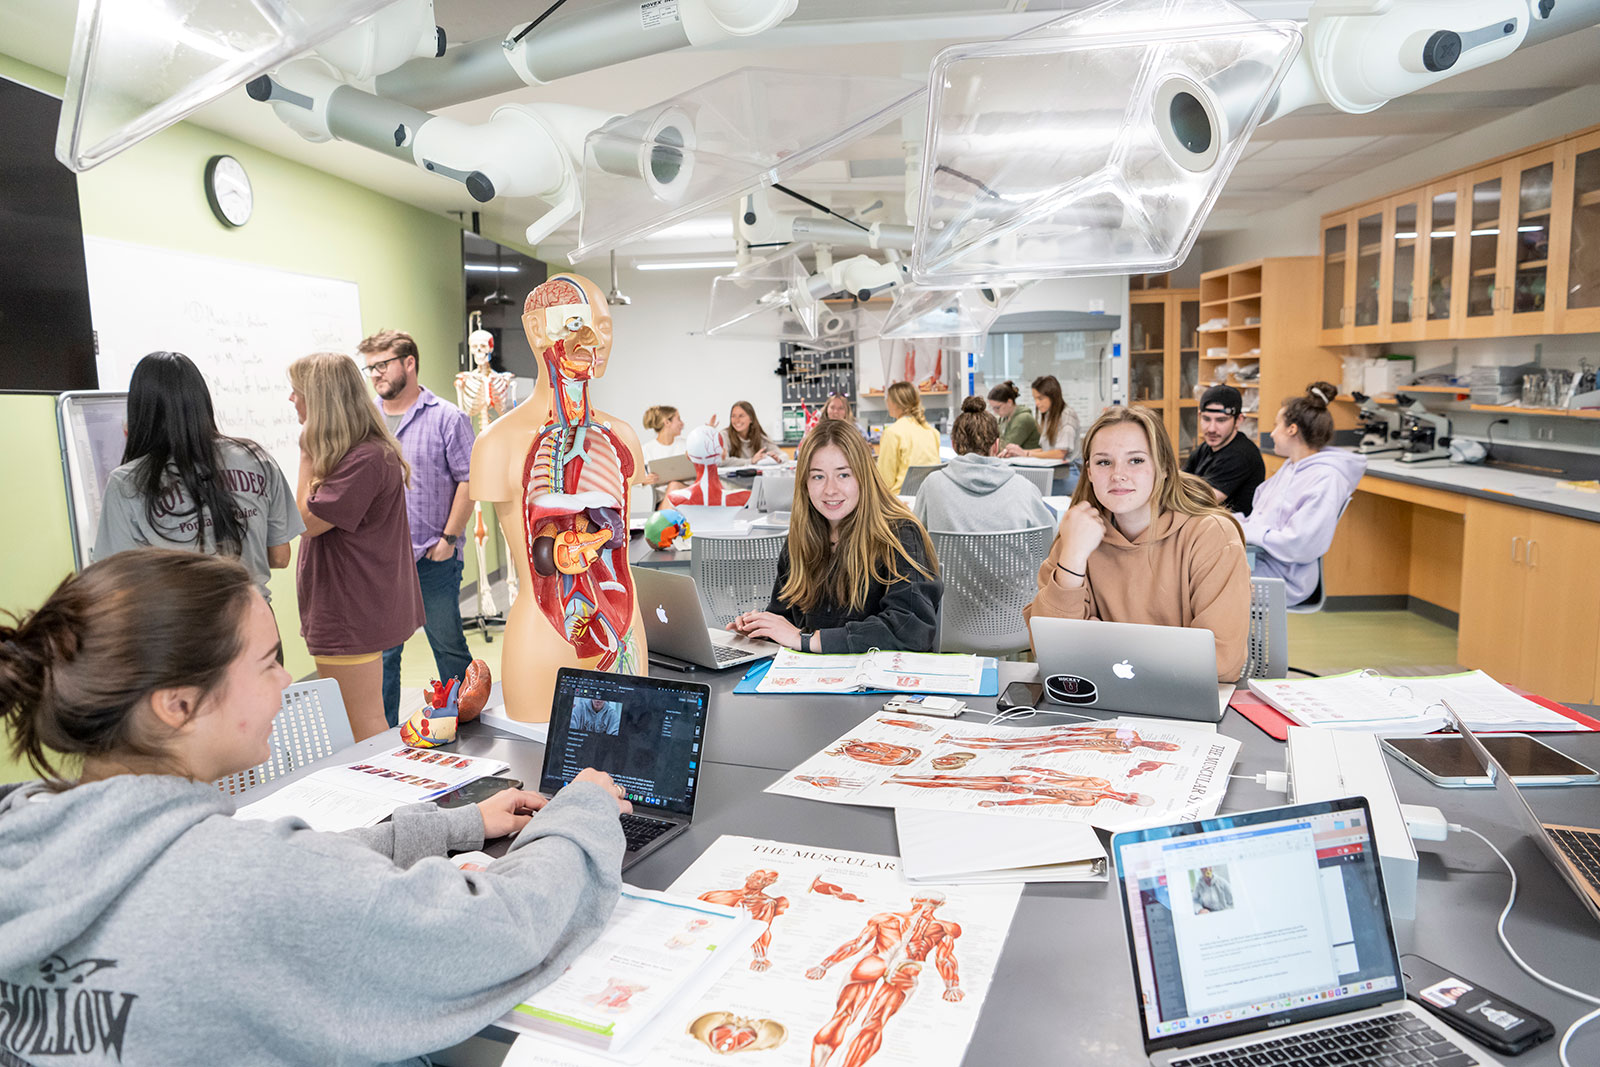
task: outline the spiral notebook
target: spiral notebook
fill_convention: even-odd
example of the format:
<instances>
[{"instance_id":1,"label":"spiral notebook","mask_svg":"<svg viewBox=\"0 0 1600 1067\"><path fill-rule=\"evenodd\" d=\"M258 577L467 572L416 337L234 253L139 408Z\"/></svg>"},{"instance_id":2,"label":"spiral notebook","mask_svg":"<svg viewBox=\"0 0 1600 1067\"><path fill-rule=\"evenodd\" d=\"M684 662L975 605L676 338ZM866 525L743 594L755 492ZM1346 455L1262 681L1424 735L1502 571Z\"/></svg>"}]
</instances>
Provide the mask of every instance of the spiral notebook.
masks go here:
<instances>
[{"instance_id":1,"label":"spiral notebook","mask_svg":"<svg viewBox=\"0 0 1600 1067\"><path fill-rule=\"evenodd\" d=\"M1582 731L1590 727L1512 691L1481 671L1422 677L1385 676L1369 669L1313 679L1251 679L1249 689L1299 726L1369 731L1392 735L1426 734L1442 729L1450 722L1442 701L1448 700L1471 730L1486 732Z\"/></svg>"}]
</instances>

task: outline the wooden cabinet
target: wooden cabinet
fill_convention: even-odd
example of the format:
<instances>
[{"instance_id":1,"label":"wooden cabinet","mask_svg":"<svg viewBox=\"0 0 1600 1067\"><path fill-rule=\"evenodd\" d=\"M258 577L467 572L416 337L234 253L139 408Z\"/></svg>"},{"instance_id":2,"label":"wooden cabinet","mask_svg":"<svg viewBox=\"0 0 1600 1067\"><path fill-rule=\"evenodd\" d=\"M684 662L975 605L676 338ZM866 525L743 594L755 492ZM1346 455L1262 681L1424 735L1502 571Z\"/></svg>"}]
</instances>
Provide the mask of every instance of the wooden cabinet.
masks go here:
<instances>
[{"instance_id":1,"label":"wooden cabinet","mask_svg":"<svg viewBox=\"0 0 1600 1067\"><path fill-rule=\"evenodd\" d=\"M1323 216L1321 239L1319 343L1332 346L1448 338L1472 338L1600 331L1600 132L1600 128L1530 149L1384 198Z\"/></svg>"},{"instance_id":2,"label":"wooden cabinet","mask_svg":"<svg viewBox=\"0 0 1600 1067\"><path fill-rule=\"evenodd\" d=\"M1205 335L1200 335L1200 303L1198 290L1147 289L1130 292L1129 369L1128 402L1157 409L1181 460L1192 446L1196 404L1195 390L1200 374L1200 348ZM1188 439L1184 438L1186 412Z\"/></svg>"},{"instance_id":3,"label":"wooden cabinet","mask_svg":"<svg viewBox=\"0 0 1600 1067\"><path fill-rule=\"evenodd\" d=\"M1596 655L1600 645L1600 569L1593 564L1600 555L1600 524L1472 499L1466 507L1458 655L1464 666L1482 669L1499 680L1560 701L1591 702L1597 690Z\"/></svg>"},{"instance_id":4,"label":"wooden cabinet","mask_svg":"<svg viewBox=\"0 0 1600 1067\"><path fill-rule=\"evenodd\" d=\"M1303 392L1308 383L1317 380L1338 381L1339 358L1319 346L1327 311L1308 304L1302 295L1315 287L1325 261L1313 256L1268 258L1201 274L1200 317L1203 324L1225 319L1225 327L1201 334L1200 379L1204 386L1224 381L1242 390L1246 413L1239 430L1256 440L1262 430L1270 430L1276 409L1285 399ZM1348 417L1335 411L1341 427L1353 424Z\"/></svg>"},{"instance_id":5,"label":"wooden cabinet","mask_svg":"<svg viewBox=\"0 0 1600 1067\"><path fill-rule=\"evenodd\" d=\"M1556 219L1552 228L1550 288L1558 333L1600 332L1600 130L1564 143L1557 158Z\"/></svg>"}]
</instances>

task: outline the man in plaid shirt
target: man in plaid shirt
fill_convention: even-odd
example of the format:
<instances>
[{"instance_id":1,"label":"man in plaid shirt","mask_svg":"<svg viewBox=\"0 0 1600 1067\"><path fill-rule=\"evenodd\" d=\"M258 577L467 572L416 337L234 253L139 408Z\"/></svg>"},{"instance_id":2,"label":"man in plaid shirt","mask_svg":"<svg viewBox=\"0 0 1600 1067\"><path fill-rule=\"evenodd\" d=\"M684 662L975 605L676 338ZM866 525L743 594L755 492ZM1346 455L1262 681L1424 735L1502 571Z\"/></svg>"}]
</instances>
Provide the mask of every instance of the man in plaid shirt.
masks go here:
<instances>
[{"instance_id":1,"label":"man in plaid shirt","mask_svg":"<svg viewBox=\"0 0 1600 1067\"><path fill-rule=\"evenodd\" d=\"M461 679L471 660L464 633L459 603L463 563L461 538L473 506L468 492L469 464L474 435L469 418L452 404L436 396L418 382L419 353L414 338L400 330L383 330L361 341L357 352L372 380L383 420L399 441L412 473L406 499L412 546L426 613L424 629L434 655L439 680ZM383 653L383 700L389 726L398 725L402 644Z\"/></svg>"}]
</instances>

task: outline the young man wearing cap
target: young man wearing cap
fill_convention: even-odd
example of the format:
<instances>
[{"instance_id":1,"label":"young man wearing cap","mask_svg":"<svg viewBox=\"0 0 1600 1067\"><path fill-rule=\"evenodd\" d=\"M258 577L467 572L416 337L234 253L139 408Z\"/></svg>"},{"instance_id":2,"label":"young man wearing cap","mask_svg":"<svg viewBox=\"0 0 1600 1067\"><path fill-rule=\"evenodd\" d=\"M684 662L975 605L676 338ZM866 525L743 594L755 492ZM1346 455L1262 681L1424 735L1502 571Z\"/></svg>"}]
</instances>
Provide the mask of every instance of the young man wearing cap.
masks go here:
<instances>
[{"instance_id":1,"label":"young man wearing cap","mask_svg":"<svg viewBox=\"0 0 1600 1067\"><path fill-rule=\"evenodd\" d=\"M1258 447L1237 429L1243 400L1238 390L1228 385L1214 385L1203 393L1199 408L1200 431L1203 441L1192 450L1184 466L1185 471L1205 479L1212 487L1218 502L1232 512L1250 515L1255 492L1265 479L1265 466Z\"/></svg>"}]
</instances>

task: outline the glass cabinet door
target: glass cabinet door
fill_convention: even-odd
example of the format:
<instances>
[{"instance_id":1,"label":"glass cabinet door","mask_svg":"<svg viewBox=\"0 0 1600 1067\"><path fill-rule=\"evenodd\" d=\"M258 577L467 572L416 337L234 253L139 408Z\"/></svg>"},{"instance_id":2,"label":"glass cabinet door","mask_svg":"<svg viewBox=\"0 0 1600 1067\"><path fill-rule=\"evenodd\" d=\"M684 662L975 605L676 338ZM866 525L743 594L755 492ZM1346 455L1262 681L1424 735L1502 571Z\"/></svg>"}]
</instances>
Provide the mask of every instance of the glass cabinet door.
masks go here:
<instances>
[{"instance_id":1,"label":"glass cabinet door","mask_svg":"<svg viewBox=\"0 0 1600 1067\"><path fill-rule=\"evenodd\" d=\"M1426 209L1428 230L1422 247L1426 262L1423 274L1426 280L1425 317L1430 327L1430 335L1444 335L1452 315L1453 275L1459 197L1455 187L1440 189L1430 188Z\"/></svg>"},{"instance_id":2,"label":"glass cabinet door","mask_svg":"<svg viewBox=\"0 0 1600 1067\"><path fill-rule=\"evenodd\" d=\"M1178 324L1179 336L1179 400L1195 400L1195 391L1199 381L1199 340L1197 331L1200 319L1199 299L1182 299L1179 304Z\"/></svg>"},{"instance_id":3,"label":"glass cabinet door","mask_svg":"<svg viewBox=\"0 0 1600 1067\"><path fill-rule=\"evenodd\" d=\"M1563 332L1600 332L1600 135L1591 135L1576 144L1572 162L1571 216L1567 238L1566 274L1561 294L1564 301L1561 328Z\"/></svg>"},{"instance_id":4,"label":"glass cabinet door","mask_svg":"<svg viewBox=\"0 0 1600 1067\"><path fill-rule=\"evenodd\" d=\"M1388 305L1388 322L1398 328L1397 335L1410 337L1416 301L1416 282L1419 263L1420 211L1418 199L1414 198L1395 204L1393 208L1392 251L1392 271Z\"/></svg>"},{"instance_id":5,"label":"glass cabinet door","mask_svg":"<svg viewBox=\"0 0 1600 1067\"><path fill-rule=\"evenodd\" d=\"M1540 157L1519 165L1516 194L1516 225L1513 240L1513 258L1514 274L1509 309L1513 315L1543 316L1547 306L1546 294L1551 237L1554 173L1553 153L1539 153Z\"/></svg>"},{"instance_id":6,"label":"glass cabinet door","mask_svg":"<svg viewBox=\"0 0 1600 1067\"><path fill-rule=\"evenodd\" d=\"M1148 301L1130 301L1130 363L1129 402L1164 400L1166 340L1166 299Z\"/></svg>"},{"instance_id":7,"label":"glass cabinet door","mask_svg":"<svg viewBox=\"0 0 1600 1067\"><path fill-rule=\"evenodd\" d=\"M1325 335L1331 331L1342 331L1346 324L1345 307L1347 241L1347 227L1343 222L1326 228L1323 234L1323 282L1321 327Z\"/></svg>"},{"instance_id":8,"label":"glass cabinet door","mask_svg":"<svg viewBox=\"0 0 1600 1067\"><path fill-rule=\"evenodd\" d=\"M1383 252L1383 215L1381 210L1359 218L1356 225L1357 254L1355 267L1354 326L1358 328L1377 326L1379 320L1381 263Z\"/></svg>"},{"instance_id":9,"label":"glass cabinet door","mask_svg":"<svg viewBox=\"0 0 1600 1067\"><path fill-rule=\"evenodd\" d=\"M1473 182L1470 187L1468 250L1468 271L1465 316L1468 323L1478 320L1478 335L1482 334L1484 324L1493 319L1498 307L1497 273L1499 269L1500 221L1502 203L1502 178L1496 176Z\"/></svg>"}]
</instances>

